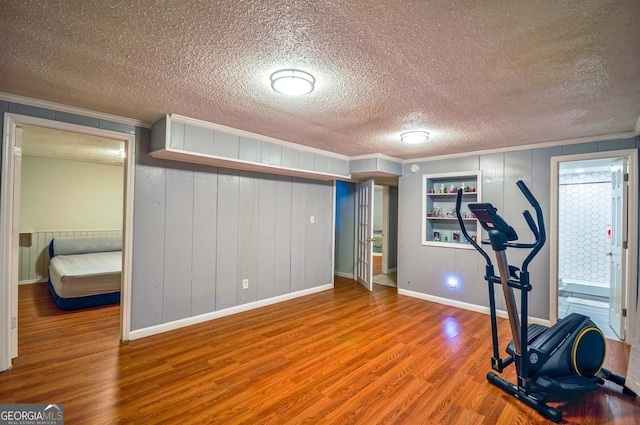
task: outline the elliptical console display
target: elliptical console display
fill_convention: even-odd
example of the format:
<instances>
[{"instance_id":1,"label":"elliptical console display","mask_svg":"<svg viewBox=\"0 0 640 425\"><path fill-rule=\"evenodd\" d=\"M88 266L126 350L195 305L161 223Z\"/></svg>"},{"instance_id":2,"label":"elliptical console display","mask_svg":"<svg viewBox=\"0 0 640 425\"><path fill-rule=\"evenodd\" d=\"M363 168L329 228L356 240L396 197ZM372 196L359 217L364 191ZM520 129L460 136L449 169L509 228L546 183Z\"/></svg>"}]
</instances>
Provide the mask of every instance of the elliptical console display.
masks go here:
<instances>
[{"instance_id":1,"label":"elliptical console display","mask_svg":"<svg viewBox=\"0 0 640 425\"><path fill-rule=\"evenodd\" d=\"M557 423L562 421L562 412L544 403L551 394L565 396L594 390L608 380L621 386L624 394L635 397L635 393L625 386L625 378L614 374L603 367L606 353L606 340L601 330L586 316L574 313L560 320L550 328L536 324L528 325L528 294L532 289L529 279L528 266L545 244L546 238L542 210L537 200L522 180L516 183L537 214L535 221L528 209L522 213L534 237L534 243L518 243L517 232L497 213L497 209L489 203L469 204L469 208L490 238L480 243L490 245L495 254L498 271L497 276L490 257L478 243L469 236L460 212L462 190L457 191L456 214L462 232L466 238L485 259L485 279L488 283L493 346L492 369L500 374L510 363L515 363L517 375L517 384L510 383L493 372L487 374L488 381L532 407L549 419ZM507 344L505 358L500 357L494 287L500 283L503 292L513 339ZM520 267L509 265L507 257L507 248L528 249L529 253ZM522 311L518 312L514 290L520 291L520 304Z\"/></svg>"}]
</instances>

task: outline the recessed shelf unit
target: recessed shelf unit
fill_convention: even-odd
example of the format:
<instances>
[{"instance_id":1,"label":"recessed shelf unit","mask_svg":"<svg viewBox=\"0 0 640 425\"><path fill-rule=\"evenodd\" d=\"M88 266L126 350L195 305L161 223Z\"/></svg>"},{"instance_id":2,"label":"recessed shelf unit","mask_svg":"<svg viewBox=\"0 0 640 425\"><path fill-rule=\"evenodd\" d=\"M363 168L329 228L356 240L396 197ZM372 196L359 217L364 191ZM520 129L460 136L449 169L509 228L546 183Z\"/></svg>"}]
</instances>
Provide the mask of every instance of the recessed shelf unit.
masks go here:
<instances>
[{"instance_id":1,"label":"recessed shelf unit","mask_svg":"<svg viewBox=\"0 0 640 425\"><path fill-rule=\"evenodd\" d=\"M423 198L422 207L422 245L467 249L473 249L472 245L463 237L455 212L455 207L458 188L464 189L462 200L461 211L468 233L472 237L479 238L481 234L481 228L477 219L473 217L467 204L481 202L481 187L482 179L480 170L471 172L432 174L423 176L422 194Z\"/></svg>"}]
</instances>

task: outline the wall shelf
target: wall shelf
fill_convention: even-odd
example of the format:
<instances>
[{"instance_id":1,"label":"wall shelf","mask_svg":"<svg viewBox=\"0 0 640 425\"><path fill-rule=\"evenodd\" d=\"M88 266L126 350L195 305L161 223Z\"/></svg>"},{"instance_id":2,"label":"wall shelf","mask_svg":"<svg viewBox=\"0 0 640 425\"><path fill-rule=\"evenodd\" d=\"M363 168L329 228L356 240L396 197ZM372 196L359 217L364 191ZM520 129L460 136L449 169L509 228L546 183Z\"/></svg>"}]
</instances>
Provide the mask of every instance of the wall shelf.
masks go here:
<instances>
[{"instance_id":1,"label":"wall shelf","mask_svg":"<svg viewBox=\"0 0 640 425\"><path fill-rule=\"evenodd\" d=\"M461 212L469 234L477 238L481 233L480 223L473 217L468 207L469 203L481 203L481 184L482 180L480 171L472 171L472 172L433 174L423 176L422 229L422 245L437 246L450 248L473 249L472 245L466 241L460 229L458 221L454 214L458 188L465 188L462 199Z\"/></svg>"}]
</instances>

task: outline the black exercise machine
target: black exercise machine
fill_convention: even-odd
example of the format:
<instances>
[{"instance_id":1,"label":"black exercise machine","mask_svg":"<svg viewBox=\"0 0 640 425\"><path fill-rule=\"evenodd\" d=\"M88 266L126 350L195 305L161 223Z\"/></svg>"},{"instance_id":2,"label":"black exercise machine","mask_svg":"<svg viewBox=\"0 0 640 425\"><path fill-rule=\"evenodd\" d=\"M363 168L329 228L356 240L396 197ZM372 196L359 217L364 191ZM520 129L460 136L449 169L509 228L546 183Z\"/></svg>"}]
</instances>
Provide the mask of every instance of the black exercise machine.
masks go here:
<instances>
[{"instance_id":1,"label":"black exercise machine","mask_svg":"<svg viewBox=\"0 0 640 425\"><path fill-rule=\"evenodd\" d=\"M538 324L528 325L528 295L532 288L529 278L528 266L544 245L546 240L542 210L538 202L523 181L518 181L517 185L536 212L536 221L527 209L522 213L534 236L534 243L517 243L518 237L514 229L497 214L497 209L489 203L468 204L471 213L479 220L483 229L487 231L489 238L480 243L490 245L495 253L499 276L495 275L493 265L489 256L483 249L468 233L460 211L463 190L458 190L456 205L456 215L463 235L486 260L485 279L488 283L493 348L492 369L499 373L512 363L516 364L517 384L506 381L493 372L487 374L488 381L535 409L550 420L559 423L562 419L562 412L544 403L551 395L566 396L595 390L607 380L621 386L625 395L636 397L635 393L625 386L625 378L614 374L602 367L605 359L606 341L602 331L586 316L574 313L560 320L550 328ZM494 284L501 284L513 338L506 348L507 358L500 358ZM531 249L520 268L507 264L507 248ZM520 290L520 306L522 311L519 317L514 290Z\"/></svg>"}]
</instances>

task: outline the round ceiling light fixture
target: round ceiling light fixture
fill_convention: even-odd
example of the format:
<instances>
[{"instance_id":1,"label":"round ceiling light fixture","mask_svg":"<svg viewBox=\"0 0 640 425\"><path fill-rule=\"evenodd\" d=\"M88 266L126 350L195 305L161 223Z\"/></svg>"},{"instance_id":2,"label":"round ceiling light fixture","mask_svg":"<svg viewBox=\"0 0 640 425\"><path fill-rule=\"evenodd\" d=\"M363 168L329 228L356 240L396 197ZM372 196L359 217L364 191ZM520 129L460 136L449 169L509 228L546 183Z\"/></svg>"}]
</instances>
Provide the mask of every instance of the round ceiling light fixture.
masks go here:
<instances>
[{"instance_id":1,"label":"round ceiling light fixture","mask_svg":"<svg viewBox=\"0 0 640 425\"><path fill-rule=\"evenodd\" d=\"M285 95L296 96L306 95L314 90L315 78L310 74L301 70L289 69L285 69L274 72L271 76L271 87L277 92Z\"/></svg>"},{"instance_id":2,"label":"round ceiling light fixture","mask_svg":"<svg viewBox=\"0 0 640 425\"><path fill-rule=\"evenodd\" d=\"M400 136L402 142L409 144L417 144L425 142L429 139L429 133L426 131L416 130L418 131L411 131L403 133Z\"/></svg>"}]
</instances>

